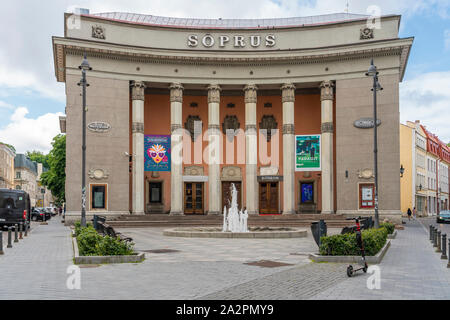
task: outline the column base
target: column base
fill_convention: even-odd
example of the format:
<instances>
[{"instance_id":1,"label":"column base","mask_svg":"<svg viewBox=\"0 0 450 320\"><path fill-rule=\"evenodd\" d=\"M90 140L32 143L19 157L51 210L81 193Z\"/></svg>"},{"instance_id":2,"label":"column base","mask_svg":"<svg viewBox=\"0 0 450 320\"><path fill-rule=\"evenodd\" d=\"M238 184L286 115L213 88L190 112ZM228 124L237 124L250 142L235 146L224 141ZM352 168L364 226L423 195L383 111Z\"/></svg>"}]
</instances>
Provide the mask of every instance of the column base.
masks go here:
<instances>
[{"instance_id":1,"label":"column base","mask_svg":"<svg viewBox=\"0 0 450 320\"><path fill-rule=\"evenodd\" d=\"M335 212L333 211L321 211L321 214L335 214Z\"/></svg>"},{"instance_id":2,"label":"column base","mask_svg":"<svg viewBox=\"0 0 450 320\"><path fill-rule=\"evenodd\" d=\"M145 215L145 212L143 211L135 211L137 212L132 212L132 215Z\"/></svg>"},{"instance_id":3,"label":"column base","mask_svg":"<svg viewBox=\"0 0 450 320\"><path fill-rule=\"evenodd\" d=\"M296 214L296 212L294 211L283 211L282 213L283 215Z\"/></svg>"},{"instance_id":4,"label":"column base","mask_svg":"<svg viewBox=\"0 0 450 320\"><path fill-rule=\"evenodd\" d=\"M218 211L209 211L208 210L207 215L219 215L222 213Z\"/></svg>"},{"instance_id":5,"label":"column base","mask_svg":"<svg viewBox=\"0 0 450 320\"><path fill-rule=\"evenodd\" d=\"M174 216L181 216L185 214L181 211L171 211L169 214L169 215Z\"/></svg>"},{"instance_id":6,"label":"column base","mask_svg":"<svg viewBox=\"0 0 450 320\"><path fill-rule=\"evenodd\" d=\"M260 213L257 211L248 211L248 213L247 211L248 215L257 215Z\"/></svg>"}]
</instances>

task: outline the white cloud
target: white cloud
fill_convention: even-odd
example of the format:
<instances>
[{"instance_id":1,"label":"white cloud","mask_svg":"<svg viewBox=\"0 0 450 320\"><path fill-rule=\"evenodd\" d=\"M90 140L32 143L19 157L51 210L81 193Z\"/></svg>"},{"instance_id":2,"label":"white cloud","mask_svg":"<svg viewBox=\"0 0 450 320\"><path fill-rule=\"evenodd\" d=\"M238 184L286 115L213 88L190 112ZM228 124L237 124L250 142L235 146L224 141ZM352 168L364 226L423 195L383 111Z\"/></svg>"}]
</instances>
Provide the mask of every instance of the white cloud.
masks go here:
<instances>
[{"instance_id":1,"label":"white cloud","mask_svg":"<svg viewBox=\"0 0 450 320\"><path fill-rule=\"evenodd\" d=\"M0 100L0 109L7 109L11 110L14 109L14 106L5 102Z\"/></svg>"},{"instance_id":2,"label":"white cloud","mask_svg":"<svg viewBox=\"0 0 450 320\"><path fill-rule=\"evenodd\" d=\"M59 116L64 115L61 113L48 113L38 117L35 119L27 118L28 110L26 107L17 107L10 119L11 121L8 125L0 130L0 141L13 145L16 149L18 153L24 153L27 151L38 150L47 153L51 150L51 144L53 137L60 133L59 124Z\"/></svg>"},{"instance_id":3,"label":"white cloud","mask_svg":"<svg viewBox=\"0 0 450 320\"><path fill-rule=\"evenodd\" d=\"M400 86L400 100L401 120L404 124L407 120L411 121L418 120L432 132L437 135L445 142L450 142L449 108L450 108L450 70L443 72L436 72L426 73L410 80L404 81Z\"/></svg>"}]
</instances>

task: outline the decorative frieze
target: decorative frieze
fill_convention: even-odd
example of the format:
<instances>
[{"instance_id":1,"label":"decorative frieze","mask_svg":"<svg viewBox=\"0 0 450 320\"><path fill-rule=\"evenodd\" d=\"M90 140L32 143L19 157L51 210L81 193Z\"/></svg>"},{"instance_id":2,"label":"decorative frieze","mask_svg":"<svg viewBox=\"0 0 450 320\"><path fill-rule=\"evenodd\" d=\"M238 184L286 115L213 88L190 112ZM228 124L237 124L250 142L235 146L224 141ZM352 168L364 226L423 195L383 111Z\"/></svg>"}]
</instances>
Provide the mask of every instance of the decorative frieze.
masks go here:
<instances>
[{"instance_id":1,"label":"decorative frieze","mask_svg":"<svg viewBox=\"0 0 450 320\"><path fill-rule=\"evenodd\" d=\"M358 170L358 177L361 179L369 179L374 178L374 171L371 169L365 168L367 169Z\"/></svg>"},{"instance_id":2,"label":"decorative frieze","mask_svg":"<svg viewBox=\"0 0 450 320\"><path fill-rule=\"evenodd\" d=\"M109 177L109 173L104 169L94 168L96 169L90 169L88 174L91 179L101 180L102 179L106 179Z\"/></svg>"},{"instance_id":3,"label":"decorative frieze","mask_svg":"<svg viewBox=\"0 0 450 320\"><path fill-rule=\"evenodd\" d=\"M333 133L334 131L334 126L332 122L325 122L327 123L322 123L321 128L322 133Z\"/></svg>"},{"instance_id":4,"label":"decorative frieze","mask_svg":"<svg viewBox=\"0 0 450 320\"><path fill-rule=\"evenodd\" d=\"M240 127L240 124L236 115L226 115L226 116L223 123L222 124L222 128L223 132L227 137L230 141L232 141L237 133L237 131Z\"/></svg>"},{"instance_id":5,"label":"decorative frieze","mask_svg":"<svg viewBox=\"0 0 450 320\"><path fill-rule=\"evenodd\" d=\"M183 93L184 87L179 83L174 83L169 86L170 92L170 101L173 102L178 102L182 103L183 99Z\"/></svg>"},{"instance_id":6,"label":"decorative frieze","mask_svg":"<svg viewBox=\"0 0 450 320\"><path fill-rule=\"evenodd\" d=\"M214 85L216 84L208 86L208 103L220 103L220 95L221 89L219 85Z\"/></svg>"},{"instance_id":7,"label":"decorative frieze","mask_svg":"<svg viewBox=\"0 0 450 320\"><path fill-rule=\"evenodd\" d=\"M281 88L282 92L282 102L295 102L295 87L293 84L289 83L290 84L283 84Z\"/></svg>"},{"instance_id":8,"label":"decorative frieze","mask_svg":"<svg viewBox=\"0 0 450 320\"><path fill-rule=\"evenodd\" d=\"M333 89L334 85L332 81L325 81L320 84L321 93L321 101L328 100L333 100L334 96Z\"/></svg>"},{"instance_id":9,"label":"decorative frieze","mask_svg":"<svg viewBox=\"0 0 450 320\"><path fill-rule=\"evenodd\" d=\"M234 181L238 181L242 179L242 177L241 168L236 166L227 166L222 168L222 180L227 181L233 180Z\"/></svg>"},{"instance_id":10,"label":"decorative frieze","mask_svg":"<svg viewBox=\"0 0 450 320\"><path fill-rule=\"evenodd\" d=\"M139 100L144 101L145 99L145 89L146 87L144 82L140 81L133 81L131 82L132 96L132 100Z\"/></svg>"},{"instance_id":11,"label":"decorative frieze","mask_svg":"<svg viewBox=\"0 0 450 320\"><path fill-rule=\"evenodd\" d=\"M184 168L184 175L189 176L203 176L204 174L204 170L202 166L189 166Z\"/></svg>"},{"instance_id":12,"label":"decorative frieze","mask_svg":"<svg viewBox=\"0 0 450 320\"><path fill-rule=\"evenodd\" d=\"M202 132L202 124L203 126L201 119L198 115L189 115L185 123L185 129L190 133L192 141L194 142L199 134L200 136ZM200 130L196 130L199 132L195 132L195 126L196 122L200 122Z\"/></svg>"},{"instance_id":13,"label":"decorative frieze","mask_svg":"<svg viewBox=\"0 0 450 320\"><path fill-rule=\"evenodd\" d=\"M137 122L133 122L132 125L132 133L142 133L143 135L144 131L144 123Z\"/></svg>"},{"instance_id":14,"label":"decorative frieze","mask_svg":"<svg viewBox=\"0 0 450 320\"><path fill-rule=\"evenodd\" d=\"M262 119L259 125L260 126L260 130L262 130L263 135L265 135L267 139L267 142L270 142L271 138L272 130L274 130L278 128L278 125L273 115L263 115Z\"/></svg>"},{"instance_id":15,"label":"decorative frieze","mask_svg":"<svg viewBox=\"0 0 450 320\"><path fill-rule=\"evenodd\" d=\"M287 124L283 125L283 135L292 134L292 135L295 134L295 125L293 124Z\"/></svg>"},{"instance_id":16,"label":"decorative frieze","mask_svg":"<svg viewBox=\"0 0 450 320\"><path fill-rule=\"evenodd\" d=\"M251 85L246 85L243 90L244 90L245 94L245 103L256 103L257 101L257 86L253 84L249 84Z\"/></svg>"}]
</instances>

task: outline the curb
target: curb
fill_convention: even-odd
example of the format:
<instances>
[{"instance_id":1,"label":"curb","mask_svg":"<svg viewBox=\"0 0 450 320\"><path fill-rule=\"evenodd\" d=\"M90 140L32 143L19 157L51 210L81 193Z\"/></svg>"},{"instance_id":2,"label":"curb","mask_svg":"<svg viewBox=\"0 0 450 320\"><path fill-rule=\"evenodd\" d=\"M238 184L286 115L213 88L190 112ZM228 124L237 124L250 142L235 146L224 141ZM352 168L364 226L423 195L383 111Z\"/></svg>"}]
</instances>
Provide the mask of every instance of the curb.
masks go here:
<instances>
[{"instance_id":1,"label":"curb","mask_svg":"<svg viewBox=\"0 0 450 320\"><path fill-rule=\"evenodd\" d=\"M170 229L163 230L163 236L177 237L200 238L225 238L256 239L272 239L295 238L302 238L307 237L307 229L298 229L296 228L291 231L279 231L267 232L263 231L251 232L243 233L245 232L236 232L236 233L217 231L199 231L194 228L187 230L190 228L174 228Z\"/></svg>"},{"instance_id":2,"label":"curb","mask_svg":"<svg viewBox=\"0 0 450 320\"><path fill-rule=\"evenodd\" d=\"M309 254L309 259L316 263L319 262L345 263L357 263L361 261L361 256L323 256L316 254ZM382 249L374 256L366 256L367 263L374 264L379 264L382 260L390 246L391 242L388 238L386 243Z\"/></svg>"},{"instance_id":3,"label":"curb","mask_svg":"<svg viewBox=\"0 0 450 320\"><path fill-rule=\"evenodd\" d=\"M103 264L126 263L137 263L141 262L145 260L145 253L136 253L135 255L117 256L79 256L78 246L76 237L72 237L72 242L74 253L74 264ZM72 235L74 235L75 230L72 230Z\"/></svg>"},{"instance_id":4,"label":"curb","mask_svg":"<svg viewBox=\"0 0 450 320\"><path fill-rule=\"evenodd\" d=\"M388 234L387 239L395 239L397 235L397 230L393 230L395 231L391 234Z\"/></svg>"}]
</instances>

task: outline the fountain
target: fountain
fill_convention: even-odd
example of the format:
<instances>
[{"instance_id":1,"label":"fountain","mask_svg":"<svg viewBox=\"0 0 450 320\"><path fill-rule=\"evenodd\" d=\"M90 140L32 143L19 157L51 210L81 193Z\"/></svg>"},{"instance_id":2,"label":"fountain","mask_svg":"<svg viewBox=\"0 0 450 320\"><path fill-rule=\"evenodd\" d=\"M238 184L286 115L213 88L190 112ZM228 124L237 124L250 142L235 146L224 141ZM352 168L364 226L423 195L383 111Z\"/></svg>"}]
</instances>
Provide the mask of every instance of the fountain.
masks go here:
<instances>
[{"instance_id":1,"label":"fountain","mask_svg":"<svg viewBox=\"0 0 450 320\"><path fill-rule=\"evenodd\" d=\"M237 189L233 183L231 186L231 199L230 208L224 207L223 218L223 225L221 229L217 227L201 227L175 228L164 230L163 235L167 236L180 237L216 238L257 238L261 239L276 238L299 238L307 236L307 231L303 229L287 227L248 227L248 215L247 210L239 210L237 202L238 196Z\"/></svg>"},{"instance_id":2,"label":"fountain","mask_svg":"<svg viewBox=\"0 0 450 320\"><path fill-rule=\"evenodd\" d=\"M242 210L238 211L237 198L237 190L234 184L231 184L231 191L232 199L230 209L229 207L227 216L227 210L226 205L224 208L224 212L223 227L222 232L249 232L247 224L248 216L247 210L242 211Z\"/></svg>"}]
</instances>

